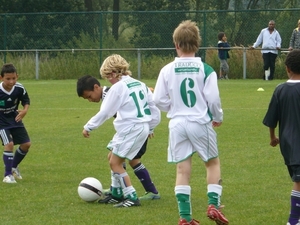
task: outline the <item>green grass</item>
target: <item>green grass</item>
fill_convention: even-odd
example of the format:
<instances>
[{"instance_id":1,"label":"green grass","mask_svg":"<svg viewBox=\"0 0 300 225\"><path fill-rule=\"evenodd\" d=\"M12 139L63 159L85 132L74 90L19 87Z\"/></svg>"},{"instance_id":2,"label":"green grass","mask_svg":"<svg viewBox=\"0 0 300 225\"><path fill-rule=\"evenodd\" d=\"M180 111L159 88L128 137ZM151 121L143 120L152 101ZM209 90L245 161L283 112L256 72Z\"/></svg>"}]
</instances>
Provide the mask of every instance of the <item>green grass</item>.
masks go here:
<instances>
[{"instance_id":1,"label":"green grass","mask_svg":"<svg viewBox=\"0 0 300 225\"><path fill-rule=\"evenodd\" d=\"M92 132L89 139L83 138L81 133L84 125L99 109L99 105L79 98L76 93L76 80L37 81L33 80L19 81L24 84L31 98L31 107L24 121L32 142L32 146L29 153L20 166L23 179L16 184L5 184L0 181L0 224L9 225L42 225L70 225L79 224L94 225L98 224L119 225L155 225L160 224L173 225L177 223L179 217L176 200L174 194L175 172L175 165L167 163L168 121L163 113L161 124L155 129L155 138L149 141L147 154L143 158L143 162L149 170L153 180L162 195L161 200L155 201L143 202L141 207L126 209L116 209L111 206L85 202L80 199L77 193L77 186L82 179L89 176L98 178L106 189L110 184L110 170L108 165L106 145L114 133L112 120L105 122L103 126ZM223 191L222 202L225 206L224 212L230 221L231 225L285 224L289 213L289 201L292 184L285 167L278 147L274 148L269 146L269 137L268 128L263 126L262 121L273 91L277 84L284 81L242 80L221 80L219 85L224 115L224 121L221 127L217 128L223 183ZM206 191L205 171L202 161L194 155L193 162L193 171L191 179L193 217L201 221L201 225L212 224L205 216L207 202ZM139 195L143 195L143 188L133 173L131 169L127 169L133 184ZM150 86L154 87L156 80L143 80ZM265 92L256 92L259 87L264 88ZM102 85L109 84L101 80Z\"/></svg>"}]
</instances>

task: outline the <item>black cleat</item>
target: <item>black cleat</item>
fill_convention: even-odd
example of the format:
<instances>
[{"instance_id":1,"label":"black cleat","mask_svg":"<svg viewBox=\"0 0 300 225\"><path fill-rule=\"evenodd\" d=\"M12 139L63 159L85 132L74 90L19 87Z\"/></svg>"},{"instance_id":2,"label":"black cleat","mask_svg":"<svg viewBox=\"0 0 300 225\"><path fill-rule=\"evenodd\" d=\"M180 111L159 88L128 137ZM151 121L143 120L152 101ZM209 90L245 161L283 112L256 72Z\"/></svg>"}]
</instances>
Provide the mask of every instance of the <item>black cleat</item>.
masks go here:
<instances>
[{"instance_id":1,"label":"black cleat","mask_svg":"<svg viewBox=\"0 0 300 225\"><path fill-rule=\"evenodd\" d=\"M119 203L114 205L114 207L120 207L118 208L123 207L128 207L137 206L141 206L139 199L136 200L126 199L125 200Z\"/></svg>"},{"instance_id":2,"label":"black cleat","mask_svg":"<svg viewBox=\"0 0 300 225\"><path fill-rule=\"evenodd\" d=\"M98 200L98 203L113 204L119 203L125 200L124 199L123 197L119 198L112 196L112 194L109 194L103 199Z\"/></svg>"}]
</instances>

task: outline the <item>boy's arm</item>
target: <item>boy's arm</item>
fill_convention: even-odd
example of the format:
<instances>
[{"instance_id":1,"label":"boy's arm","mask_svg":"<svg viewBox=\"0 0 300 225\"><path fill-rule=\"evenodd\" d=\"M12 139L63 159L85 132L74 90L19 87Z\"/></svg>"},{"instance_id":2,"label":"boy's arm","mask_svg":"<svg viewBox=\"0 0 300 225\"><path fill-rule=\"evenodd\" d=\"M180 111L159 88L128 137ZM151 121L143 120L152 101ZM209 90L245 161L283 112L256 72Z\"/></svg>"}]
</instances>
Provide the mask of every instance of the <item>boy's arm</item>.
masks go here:
<instances>
[{"instance_id":1,"label":"boy's arm","mask_svg":"<svg viewBox=\"0 0 300 225\"><path fill-rule=\"evenodd\" d=\"M117 111L121 104L121 100L120 102L121 97L117 91L110 89L110 94L105 97L106 100L102 102L100 109L100 111L95 115L84 125L84 129L83 134L85 137L89 136L84 134L88 134L91 131L96 129L100 126L107 120L115 115Z\"/></svg>"},{"instance_id":2,"label":"boy's arm","mask_svg":"<svg viewBox=\"0 0 300 225\"><path fill-rule=\"evenodd\" d=\"M277 146L278 142L279 144L279 140L278 138L275 134L275 128L273 128L269 127L270 139L270 145L273 147Z\"/></svg>"},{"instance_id":3,"label":"boy's arm","mask_svg":"<svg viewBox=\"0 0 300 225\"><path fill-rule=\"evenodd\" d=\"M153 100L153 95L149 88L148 89L148 96L149 102L148 102L151 113L152 120L149 123L150 130L150 134L153 133L154 128L160 123L161 119L161 113L159 109L156 106Z\"/></svg>"},{"instance_id":4,"label":"boy's arm","mask_svg":"<svg viewBox=\"0 0 300 225\"><path fill-rule=\"evenodd\" d=\"M20 99L21 103L23 107L23 109L20 109L16 112L18 112L18 114L15 119L16 122L18 122L22 120L25 116L26 115L30 105L30 99L28 94L26 90L24 88L23 90L23 94L21 98Z\"/></svg>"},{"instance_id":5,"label":"boy's arm","mask_svg":"<svg viewBox=\"0 0 300 225\"><path fill-rule=\"evenodd\" d=\"M212 120L214 121L213 125L216 126L216 127L221 125L223 120L223 111L221 107L221 103L218 86L217 83L217 75L215 71L212 71L206 80L203 92L205 96L209 110L212 116Z\"/></svg>"},{"instance_id":6,"label":"boy's arm","mask_svg":"<svg viewBox=\"0 0 300 225\"><path fill-rule=\"evenodd\" d=\"M164 81L164 76L163 71L161 71L158 77L157 82L155 86L153 95L153 99L156 105L161 111L168 112L170 109L171 101L168 95L167 88L168 90L167 86Z\"/></svg>"},{"instance_id":7,"label":"boy's arm","mask_svg":"<svg viewBox=\"0 0 300 225\"><path fill-rule=\"evenodd\" d=\"M18 110L18 112L17 110L18 114L15 119L16 122L18 122L22 120L25 116L26 115L29 108L29 104L26 104L24 105L22 110Z\"/></svg>"}]
</instances>

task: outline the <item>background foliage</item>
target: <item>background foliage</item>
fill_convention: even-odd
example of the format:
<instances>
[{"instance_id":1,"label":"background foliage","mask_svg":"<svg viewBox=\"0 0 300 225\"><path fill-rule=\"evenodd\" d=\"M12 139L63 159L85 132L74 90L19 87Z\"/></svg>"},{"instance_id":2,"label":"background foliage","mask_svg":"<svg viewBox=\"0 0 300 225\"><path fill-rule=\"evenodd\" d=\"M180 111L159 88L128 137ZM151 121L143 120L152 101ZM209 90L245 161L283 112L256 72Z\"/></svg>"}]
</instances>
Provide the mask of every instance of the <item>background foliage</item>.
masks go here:
<instances>
[{"instance_id":1,"label":"background foliage","mask_svg":"<svg viewBox=\"0 0 300 225\"><path fill-rule=\"evenodd\" d=\"M223 30L227 35L229 44L233 47L247 48L254 43L261 29L266 27L269 20L274 19L282 38L282 46L283 50L287 49L292 31L295 27L299 18L299 7L300 0L275 0L271 1L263 0L236 1L232 0L221 1L215 0L210 1L190 0L178 1L163 0L149 1L117 0L111 1L81 0L60 2L56 1L42 0L37 3L33 1L17 0L11 1L3 0L0 6L0 56L3 62L12 62L16 64L26 78L31 79L35 77L37 69L39 69L41 79L73 79L83 74L89 73L98 76L98 70L103 60L108 54L115 53L122 54L131 63L133 71L137 71L137 67L141 65L142 77L149 79L156 78L162 66L173 59L176 54L173 49L172 36L173 30L182 20L189 19L196 21L200 29L203 49L200 49L198 54L205 61L212 65L215 70L219 71L219 64L215 48L213 52L204 49L217 46L217 34ZM258 50L247 54L247 78L259 78L263 76L261 55ZM243 71L242 52L232 48L230 62L230 78L242 78ZM284 61L285 55L283 54L277 59L275 77L280 79L285 76ZM138 64L137 51L144 48L152 50L142 51L142 65ZM38 55L39 64L37 68L36 55L32 52L36 49L45 50ZM60 50L70 50L75 49L75 54L66 53ZM132 49L126 53L125 49Z\"/></svg>"}]
</instances>

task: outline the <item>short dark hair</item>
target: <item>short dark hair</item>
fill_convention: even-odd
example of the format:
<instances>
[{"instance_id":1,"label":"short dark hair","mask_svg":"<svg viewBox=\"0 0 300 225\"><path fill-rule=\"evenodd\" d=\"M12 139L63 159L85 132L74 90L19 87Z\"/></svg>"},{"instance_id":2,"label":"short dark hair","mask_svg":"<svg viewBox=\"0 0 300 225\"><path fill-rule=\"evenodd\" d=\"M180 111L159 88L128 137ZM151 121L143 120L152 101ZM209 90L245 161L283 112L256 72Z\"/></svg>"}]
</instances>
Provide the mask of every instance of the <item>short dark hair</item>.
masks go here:
<instances>
[{"instance_id":1,"label":"short dark hair","mask_svg":"<svg viewBox=\"0 0 300 225\"><path fill-rule=\"evenodd\" d=\"M1 71L1 75L3 78L5 74L8 73L17 73L17 71L15 67L12 63L7 63L3 65Z\"/></svg>"},{"instance_id":2,"label":"short dark hair","mask_svg":"<svg viewBox=\"0 0 300 225\"><path fill-rule=\"evenodd\" d=\"M300 74L300 62L299 64L300 58L300 51L299 49L295 49L288 53L287 58L286 56L285 64L292 72L296 74Z\"/></svg>"},{"instance_id":3,"label":"short dark hair","mask_svg":"<svg viewBox=\"0 0 300 225\"><path fill-rule=\"evenodd\" d=\"M93 91L94 89L94 85L96 84L100 86L101 86L99 81L94 77L90 75L85 75L81 77L77 80L77 93L79 97L82 97L84 91Z\"/></svg>"},{"instance_id":4,"label":"short dark hair","mask_svg":"<svg viewBox=\"0 0 300 225\"><path fill-rule=\"evenodd\" d=\"M224 38L225 33L224 32L220 32L218 35L218 40L222 40L223 36Z\"/></svg>"}]
</instances>

